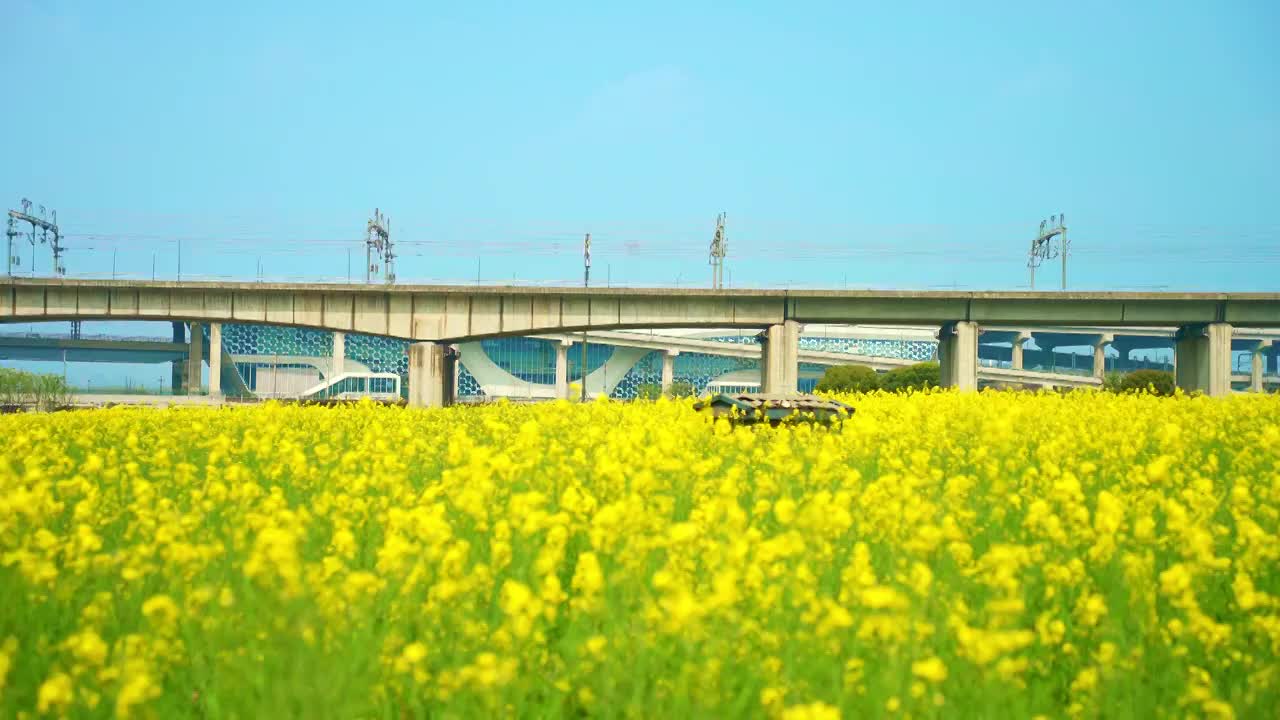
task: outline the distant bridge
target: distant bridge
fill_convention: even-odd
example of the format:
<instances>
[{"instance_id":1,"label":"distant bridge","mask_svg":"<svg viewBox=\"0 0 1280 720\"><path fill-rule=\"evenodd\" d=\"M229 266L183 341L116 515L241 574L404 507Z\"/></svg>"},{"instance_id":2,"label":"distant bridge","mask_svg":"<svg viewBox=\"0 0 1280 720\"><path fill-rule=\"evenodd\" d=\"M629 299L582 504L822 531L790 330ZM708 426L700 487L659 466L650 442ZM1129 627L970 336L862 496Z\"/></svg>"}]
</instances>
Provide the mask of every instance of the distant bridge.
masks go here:
<instances>
[{"instance_id":1,"label":"distant bridge","mask_svg":"<svg viewBox=\"0 0 1280 720\"><path fill-rule=\"evenodd\" d=\"M800 324L938 325L943 384L964 389L976 389L979 363L977 349L980 326L1091 326L1176 328L1177 377L1180 386L1218 396L1230 391L1233 326L1267 329L1280 327L1280 293L1140 293L821 291L401 286L122 281L8 278L0 281L0 322L111 319L184 321L217 325L223 322L264 323L383 335L419 341L410 351L410 398L412 404L441 405L451 401L456 356L448 344L484 338L583 331L679 327L762 328L762 387L767 392L795 390L798 374ZM1107 338L1099 338L1095 346L1101 353Z\"/></svg>"}]
</instances>

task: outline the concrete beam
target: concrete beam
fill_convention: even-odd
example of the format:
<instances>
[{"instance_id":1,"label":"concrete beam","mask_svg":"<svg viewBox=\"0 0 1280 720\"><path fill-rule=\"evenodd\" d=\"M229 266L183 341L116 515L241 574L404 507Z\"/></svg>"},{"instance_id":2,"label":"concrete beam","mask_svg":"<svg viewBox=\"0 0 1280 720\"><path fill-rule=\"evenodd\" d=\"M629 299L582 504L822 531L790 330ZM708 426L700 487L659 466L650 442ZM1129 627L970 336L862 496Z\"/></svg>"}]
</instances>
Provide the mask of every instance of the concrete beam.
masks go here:
<instances>
[{"instance_id":1,"label":"concrete beam","mask_svg":"<svg viewBox=\"0 0 1280 720\"><path fill-rule=\"evenodd\" d=\"M448 345L440 343L417 343L409 346L409 375L408 402L411 407L423 407L438 408L452 405L456 397L456 375L457 351Z\"/></svg>"},{"instance_id":2,"label":"concrete beam","mask_svg":"<svg viewBox=\"0 0 1280 720\"><path fill-rule=\"evenodd\" d=\"M1218 397L1230 394L1232 326L1228 323L1217 322L1191 325L1180 328L1175 338L1175 374L1177 386L1188 392L1201 392L1209 396Z\"/></svg>"},{"instance_id":3,"label":"concrete beam","mask_svg":"<svg viewBox=\"0 0 1280 720\"><path fill-rule=\"evenodd\" d=\"M940 380L943 387L953 387L961 391L975 391L977 387L978 347L978 324L971 321L958 321L944 324L939 331L939 342L938 351L940 367Z\"/></svg>"}]
</instances>

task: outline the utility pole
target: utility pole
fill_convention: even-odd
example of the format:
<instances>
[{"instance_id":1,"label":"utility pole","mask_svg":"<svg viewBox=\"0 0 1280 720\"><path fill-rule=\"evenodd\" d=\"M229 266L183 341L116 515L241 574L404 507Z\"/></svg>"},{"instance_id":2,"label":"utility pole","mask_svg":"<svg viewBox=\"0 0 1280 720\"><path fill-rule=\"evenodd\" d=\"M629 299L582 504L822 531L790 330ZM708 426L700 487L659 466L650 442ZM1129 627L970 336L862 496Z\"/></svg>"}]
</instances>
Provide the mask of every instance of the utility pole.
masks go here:
<instances>
[{"instance_id":1,"label":"utility pole","mask_svg":"<svg viewBox=\"0 0 1280 720\"><path fill-rule=\"evenodd\" d=\"M1041 222L1037 236L1032 242L1028 257L1027 266L1030 272L1030 289L1035 290L1035 269L1045 261L1061 256L1062 262L1062 272L1061 289L1065 291L1067 279L1067 260L1069 244L1065 222L1065 214L1053 215L1047 220ZM1059 238L1058 246L1054 245L1053 241L1055 237Z\"/></svg>"},{"instance_id":2,"label":"utility pole","mask_svg":"<svg viewBox=\"0 0 1280 720\"><path fill-rule=\"evenodd\" d=\"M34 277L35 270L35 249L39 230L39 244L49 244L52 251L54 276L65 276L66 270L62 257L66 249L61 243L62 238L57 222L56 210L51 211L51 220L45 218L45 206L38 206L38 215L31 212L33 203L24 197L21 202L22 210L9 210L8 215L6 235L7 239L7 275L13 276L13 266L21 264L21 258L14 252L13 245L14 238L19 237L25 234L15 228L15 222L24 222L30 225L29 241L32 247L31 273Z\"/></svg>"},{"instance_id":3,"label":"utility pole","mask_svg":"<svg viewBox=\"0 0 1280 720\"><path fill-rule=\"evenodd\" d=\"M584 403L588 400L587 387L588 361L587 336L587 330L584 326L582 338L581 387L581 399ZM591 241L591 236L589 232L585 234L584 243L584 289L589 287L589 278L591 263L590 253ZM589 309L590 305L590 300L588 296L586 300L588 310L587 325L590 321Z\"/></svg>"},{"instance_id":4,"label":"utility pole","mask_svg":"<svg viewBox=\"0 0 1280 720\"><path fill-rule=\"evenodd\" d=\"M717 217L716 227L710 248L710 263L712 267L712 288L718 290L724 288L724 264L727 248L727 240L725 230L726 213L722 212Z\"/></svg>"},{"instance_id":5,"label":"utility pole","mask_svg":"<svg viewBox=\"0 0 1280 720\"><path fill-rule=\"evenodd\" d=\"M366 253L366 284L372 283L374 274L378 273L380 269L374 258L375 252L378 260L385 265L384 281L388 284L395 283L394 260L395 256L389 231L390 223L388 218L380 213L380 209L375 208L375 215L367 222Z\"/></svg>"}]
</instances>

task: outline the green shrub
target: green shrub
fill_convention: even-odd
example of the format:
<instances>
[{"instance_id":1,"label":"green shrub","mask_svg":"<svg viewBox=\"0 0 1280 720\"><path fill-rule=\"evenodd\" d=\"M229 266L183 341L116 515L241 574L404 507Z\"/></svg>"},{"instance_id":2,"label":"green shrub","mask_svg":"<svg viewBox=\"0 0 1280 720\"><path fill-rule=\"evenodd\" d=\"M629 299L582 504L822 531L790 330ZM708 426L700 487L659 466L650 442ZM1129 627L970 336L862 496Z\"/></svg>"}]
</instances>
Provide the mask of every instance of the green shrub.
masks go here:
<instances>
[{"instance_id":1,"label":"green shrub","mask_svg":"<svg viewBox=\"0 0 1280 720\"><path fill-rule=\"evenodd\" d=\"M661 396L661 385L657 383L645 383L637 386L636 395L636 400L655 400Z\"/></svg>"},{"instance_id":2,"label":"green shrub","mask_svg":"<svg viewBox=\"0 0 1280 720\"><path fill-rule=\"evenodd\" d=\"M940 365L936 362L925 362L888 371L879 378L881 389L893 392L904 392L908 390L921 390L927 388L940 386Z\"/></svg>"},{"instance_id":3,"label":"green shrub","mask_svg":"<svg viewBox=\"0 0 1280 720\"><path fill-rule=\"evenodd\" d=\"M690 383L683 381L674 381L667 393L668 397L691 397L696 395L695 387Z\"/></svg>"},{"instance_id":4,"label":"green shrub","mask_svg":"<svg viewBox=\"0 0 1280 720\"><path fill-rule=\"evenodd\" d=\"M1114 392L1118 393L1123 391L1123 385L1125 373L1117 371L1110 371L1105 374L1103 381L1103 389L1110 392Z\"/></svg>"},{"instance_id":5,"label":"green shrub","mask_svg":"<svg viewBox=\"0 0 1280 720\"><path fill-rule=\"evenodd\" d=\"M43 409L51 409L65 406L70 403L72 393L63 377L56 375L41 375L9 368L0 368L0 406L33 406Z\"/></svg>"},{"instance_id":6,"label":"green shrub","mask_svg":"<svg viewBox=\"0 0 1280 720\"><path fill-rule=\"evenodd\" d=\"M655 400L664 394L660 384L654 383L644 383L637 387L636 400ZM695 391L692 384L684 381L674 381L666 395L669 397L687 397L695 395Z\"/></svg>"},{"instance_id":7,"label":"green shrub","mask_svg":"<svg viewBox=\"0 0 1280 720\"><path fill-rule=\"evenodd\" d=\"M1166 371L1147 369L1143 369L1126 374L1123 378L1120 385L1121 390L1125 392L1144 391L1163 396L1170 396L1174 394L1176 385L1173 374Z\"/></svg>"},{"instance_id":8,"label":"green shrub","mask_svg":"<svg viewBox=\"0 0 1280 720\"><path fill-rule=\"evenodd\" d=\"M818 392L869 392L878 389L880 385L878 374L871 368L859 365L846 365L842 366L833 366L826 369L822 377L815 387Z\"/></svg>"}]
</instances>

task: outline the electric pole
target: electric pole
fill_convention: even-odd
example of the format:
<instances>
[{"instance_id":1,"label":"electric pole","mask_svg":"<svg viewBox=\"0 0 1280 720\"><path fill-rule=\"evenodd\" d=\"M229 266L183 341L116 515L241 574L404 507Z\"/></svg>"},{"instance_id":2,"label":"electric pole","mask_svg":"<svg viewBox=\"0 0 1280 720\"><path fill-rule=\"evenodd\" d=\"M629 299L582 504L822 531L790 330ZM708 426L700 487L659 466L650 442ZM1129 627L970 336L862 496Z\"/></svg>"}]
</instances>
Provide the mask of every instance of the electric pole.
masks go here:
<instances>
[{"instance_id":1,"label":"electric pole","mask_svg":"<svg viewBox=\"0 0 1280 720\"><path fill-rule=\"evenodd\" d=\"M51 212L51 220L45 218L45 206L38 206L38 215L31 212L32 202L24 197L21 202L22 210L9 210L6 233L8 250L7 255L7 275L13 276L13 266L21 266L21 257L15 253L13 246L14 238L27 234L15 228L15 223L24 222L30 225L29 241L32 247L31 275L35 273L35 249L37 242L37 230L40 244L49 244L52 251L54 274L58 276L65 276L66 270L62 257L66 249L61 243L62 238L57 222L56 210Z\"/></svg>"},{"instance_id":2,"label":"electric pole","mask_svg":"<svg viewBox=\"0 0 1280 720\"><path fill-rule=\"evenodd\" d=\"M727 248L727 240L725 230L726 213L721 212L717 218L715 231L710 248L710 264L712 268L712 288L718 290L724 288L724 264Z\"/></svg>"},{"instance_id":3,"label":"electric pole","mask_svg":"<svg viewBox=\"0 0 1280 720\"><path fill-rule=\"evenodd\" d=\"M48 244L51 249L54 277L66 277L66 267L63 259L66 249L62 244L62 237L57 222L57 210L51 210L51 219L45 219L45 209L43 205L38 206L38 216L31 212L32 203L24 197L21 202L22 210L9 210L8 214L6 235L7 239L7 275L13 277L13 267L22 263L20 258L13 250L13 240L24 233L15 229L15 222L24 222L30 225L29 241L32 247L31 274L35 274L35 252L38 230L40 244ZM72 338L79 338L81 325L79 319L70 322Z\"/></svg>"},{"instance_id":4,"label":"electric pole","mask_svg":"<svg viewBox=\"0 0 1280 720\"><path fill-rule=\"evenodd\" d=\"M385 265L384 281L388 284L393 284L395 280L394 262L395 256L389 230L390 226L389 218L381 214L379 209L375 208L375 215L367 222L366 253L366 284L373 283L373 277L381 268L374 258Z\"/></svg>"},{"instance_id":5,"label":"electric pole","mask_svg":"<svg viewBox=\"0 0 1280 720\"><path fill-rule=\"evenodd\" d=\"M1067 259L1069 252L1069 244L1065 222L1065 214L1053 215L1047 220L1041 222L1037 236L1032 242L1028 257L1027 266L1030 272L1030 289L1035 290L1035 270L1046 260L1061 257L1062 265L1061 289L1066 291L1067 275ZM1056 236L1058 242L1056 246L1053 241Z\"/></svg>"},{"instance_id":6,"label":"electric pole","mask_svg":"<svg viewBox=\"0 0 1280 720\"><path fill-rule=\"evenodd\" d=\"M585 403L588 399L587 388L588 353L587 346L587 330L584 326L582 338L581 384L581 401ZM591 245L591 236L589 232L585 234L584 243L584 289L589 287L589 278L591 263L590 251ZM589 325L590 319L589 313L590 303L589 296L587 299L587 305L588 311L587 322Z\"/></svg>"}]
</instances>

